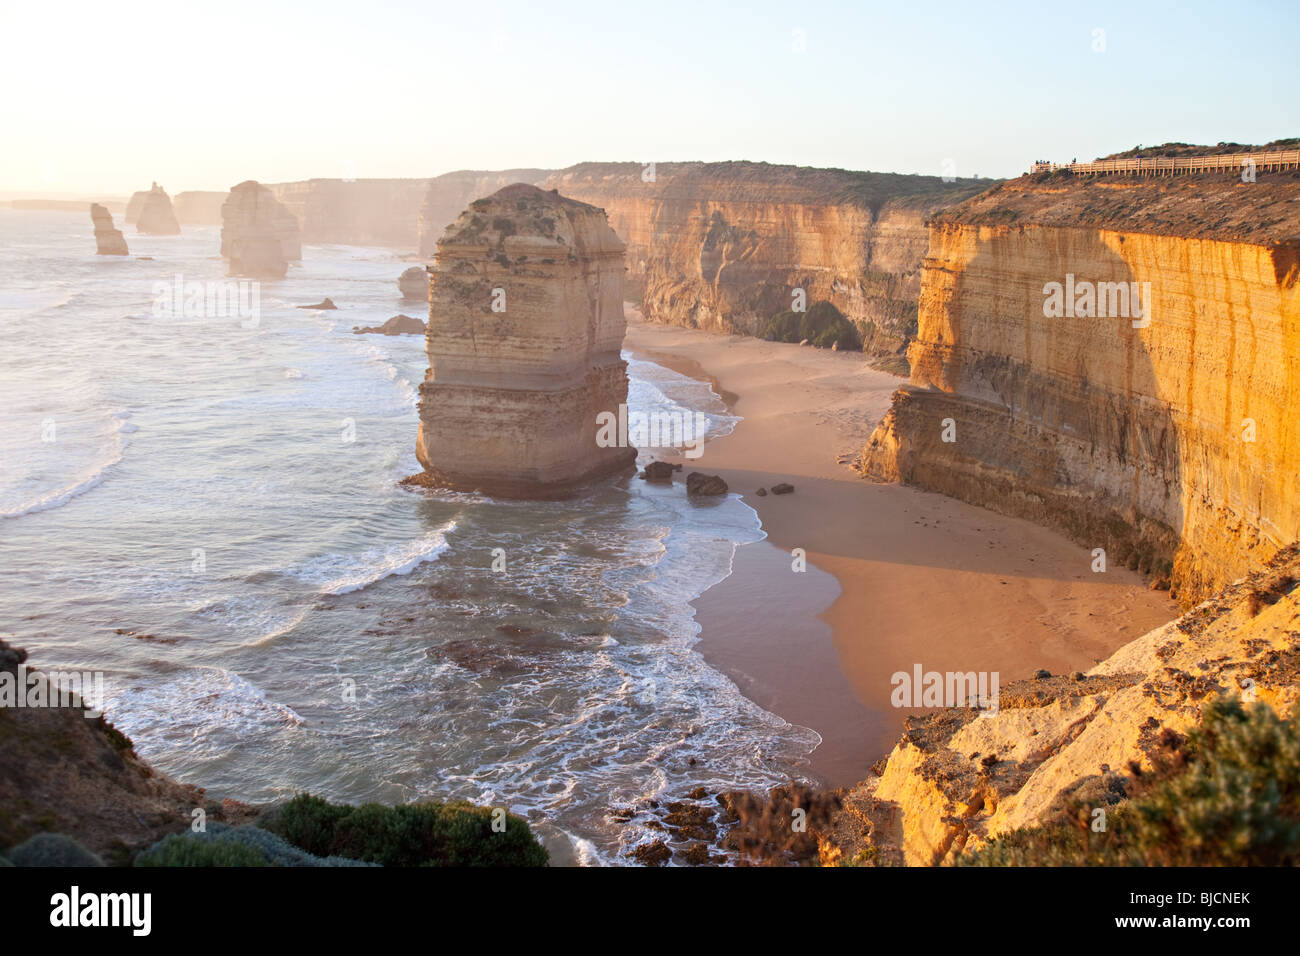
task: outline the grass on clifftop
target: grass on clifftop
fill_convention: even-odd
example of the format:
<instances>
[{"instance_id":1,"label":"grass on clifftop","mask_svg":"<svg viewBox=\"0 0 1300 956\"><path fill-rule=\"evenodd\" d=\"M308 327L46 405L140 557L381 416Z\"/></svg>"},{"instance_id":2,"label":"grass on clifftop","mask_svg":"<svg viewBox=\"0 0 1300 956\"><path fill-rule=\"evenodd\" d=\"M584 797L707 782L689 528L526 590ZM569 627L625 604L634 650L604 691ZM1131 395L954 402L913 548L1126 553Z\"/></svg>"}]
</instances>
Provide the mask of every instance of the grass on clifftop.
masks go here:
<instances>
[{"instance_id":1,"label":"grass on clifftop","mask_svg":"<svg viewBox=\"0 0 1300 956\"><path fill-rule=\"evenodd\" d=\"M1105 832L1093 832L1096 808L1079 803L1068 809L1069 822L1007 833L955 861L958 866L1289 866L1300 864L1300 704L1286 720L1280 719L1262 702L1245 709L1237 700L1221 699L1206 706L1201 725L1185 739L1167 730L1162 738L1163 751L1153 772L1143 773L1135 766L1127 800L1105 808Z\"/></svg>"}]
</instances>

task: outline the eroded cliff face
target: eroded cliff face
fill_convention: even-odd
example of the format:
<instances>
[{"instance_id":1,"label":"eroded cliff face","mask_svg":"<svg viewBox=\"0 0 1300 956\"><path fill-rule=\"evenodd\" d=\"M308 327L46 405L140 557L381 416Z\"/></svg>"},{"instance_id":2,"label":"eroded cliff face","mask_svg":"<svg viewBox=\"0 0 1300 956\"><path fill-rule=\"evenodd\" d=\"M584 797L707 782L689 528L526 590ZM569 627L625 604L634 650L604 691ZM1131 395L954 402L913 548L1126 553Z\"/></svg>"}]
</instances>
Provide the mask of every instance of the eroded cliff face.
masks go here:
<instances>
[{"instance_id":1,"label":"eroded cliff face","mask_svg":"<svg viewBox=\"0 0 1300 956\"><path fill-rule=\"evenodd\" d=\"M1292 547L1278 553L1268 567L1245 578L1178 619L1131 642L1086 674L1021 681L1002 689L995 715L983 715L975 709L955 708L908 720L904 735L878 772L844 795L842 811L818 835L823 863L868 859L878 864L943 865L1005 832L1063 821L1073 800L1095 805L1115 802L1097 797L1117 793L1131 763L1151 771L1164 729L1184 733L1199 722L1204 705L1221 694L1265 702L1284 718L1300 696L1300 587L1300 550Z\"/></svg>"},{"instance_id":2,"label":"eroded cliff face","mask_svg":"<svg viewBox=\"0 0 1300 956\"><path fill-rule=\"evenodd\" d=\"M913 374L860 458L868 477L907 482L1058 528L1089 548L1105 548L1107 558L1167 579L1185 605L1262 565L1300 535L1300 431L1292 412L1300 387L1300 238L1300 179L1280 176L1254 183L1188 177L1178 182L1009 183L943 214L932 225L922 281L917 339L908 350ZM1049 303L1049 283L1060 283L1063 302Z\"/></svg>"},{"instance_id":3,"label":"eroded cliff face","mask_svg":"<svg viewBox=\"0 0 1300 956\"><path fill-rule=\"evenodd\" d=\"M418 215L427 185L428 179L313 179L306 181L272 184L267 187L275 198L300 224L302 240L308 243L374 245L414 249L418 238Z\"/></svg>"},{"instance_id":4,"label":"eroded cliff face","mask_svg":"<svg viewBox=\"0 0 1300 956\"><path fill-rule=\"evenodd\" d=\"M429 179L418 209L419 254L424 258L430 258L434 253L439 239L447 228L472 201L485 197L513 183L537 184L550 174L549 170L523 168L498 171L484 171L462 170L448 173Z\"/></svg>"},{"instance_id":5,"label":"eroded cliff face","mask_svg":"<svg viewBox=\"0 0 1300 956\"><path fill-rule=\"evenodd\" d=\"M904 176L735 162L658 164L653 171L637 163L582 164L556 173L542 185L605 209L615 230L628 246L628 285L648 320L720 331L759 334L773 316L791 308L793 289L804 289L807 305L829 300L861 329L866 352L881 354L900 351L914 332L922 261L928 239L925 223L931 213L989 186L987 181L961 180L946 184L938 177Z\"/></svg>"},{"instance_id":6,"label":"eroded cliff face","mask_svg":"<svg viewBox=\"0 0 1300 956\"><path fill-rule=\"evenodd\" d=\"M416 452L424 471L407 482L514 497L559 497L600 476L630 469L637 451L598 442L600 413L616 415L627 399L626 363L619 356L626 327L622 298L623 246L600 210L526 184L515 184L474 202L443 234L431 275L427 349L430 367L420 390L420 424Z\"/></svg>"}]
</instances>

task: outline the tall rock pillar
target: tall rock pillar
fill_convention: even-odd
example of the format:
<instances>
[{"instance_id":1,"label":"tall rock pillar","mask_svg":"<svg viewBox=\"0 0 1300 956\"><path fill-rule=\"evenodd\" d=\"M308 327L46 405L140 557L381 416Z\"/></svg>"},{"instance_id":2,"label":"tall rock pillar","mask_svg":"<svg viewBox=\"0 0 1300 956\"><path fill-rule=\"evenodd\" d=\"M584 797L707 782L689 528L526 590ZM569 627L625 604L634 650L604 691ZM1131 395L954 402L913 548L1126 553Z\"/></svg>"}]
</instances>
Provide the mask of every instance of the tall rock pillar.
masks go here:
<instances>
[{"instance_id":1,"label":"tall rock pillar","mask_svg":"<svg viewBox=\"0 0 1300 956\"><path fill-rule=\"evenodd\" d=\"M425 471L408 482L513 497L561 497L595 478L629 469L635 461L635 448L603 446L597 442L599 413L617 414L627 397L626 363L619 357L626 329L622 291L624 249L602 210L520 182L472 203L443 234L431 278L427 350L430 367L420 390L420 423L416 452Z\"/></svg>"}]
</instances>

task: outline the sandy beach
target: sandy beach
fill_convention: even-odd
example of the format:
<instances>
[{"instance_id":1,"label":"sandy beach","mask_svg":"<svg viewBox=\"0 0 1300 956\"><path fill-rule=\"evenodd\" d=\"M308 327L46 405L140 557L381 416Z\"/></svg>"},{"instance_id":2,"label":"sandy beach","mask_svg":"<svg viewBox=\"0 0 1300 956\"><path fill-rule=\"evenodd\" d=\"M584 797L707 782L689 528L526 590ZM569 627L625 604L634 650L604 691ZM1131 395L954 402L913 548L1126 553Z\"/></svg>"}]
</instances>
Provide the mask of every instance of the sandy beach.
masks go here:
<instances>
[{"instance_id":1,"label":"sandy beach","mask_svg":"<svg viewBox=\"0 0 1300 956\"><path fill-rule=\"evenodd\" d=\"M708 380L742 421L732 434L707 443L701 457L681 460L684 469L720 474L759 514L768 539L739 549L733 575L695 602L702 629L700 651L757 704L823 735L809 770L830 786L853 784L895 743L907 710L890 706L891 675L921 665L925 671L997 671L1002 685L1044 669L1057 673L1085 670L1127 642L1176 616L1176 604L1163 592L1149 590L1138 574L1116 567L1094 574L1090 550L1035 525L912 488L866 482L838 458L855 455L887 408L902 378L869 368L862 356L648 323L629 305L628 350L681 372ZM758 496L756 491L782 481L795 485L794 494ZM808 572L793 571L792 549L806 551Z\"/></svg>"}]
</instances>

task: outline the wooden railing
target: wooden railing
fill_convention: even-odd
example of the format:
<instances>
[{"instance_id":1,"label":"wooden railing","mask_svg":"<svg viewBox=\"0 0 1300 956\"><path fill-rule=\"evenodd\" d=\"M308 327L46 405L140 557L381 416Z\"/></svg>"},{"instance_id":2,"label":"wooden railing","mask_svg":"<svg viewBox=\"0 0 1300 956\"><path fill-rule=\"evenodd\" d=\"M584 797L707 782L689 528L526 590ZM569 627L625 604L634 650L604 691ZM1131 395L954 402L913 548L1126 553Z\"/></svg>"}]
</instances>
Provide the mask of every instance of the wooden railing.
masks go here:
<instances>
[{"instance_id":1,"label":"wooden railing","mask_svg":"<svg viewBox=\"0 0 1300 956\"><path fill-rule=\"evenodd\" d=\"M1259 153L1240 153L1179 157L1153 157L1101 160L1091 162L1062 164L1038 162L1031 167L1030 173L1051 172L1064 169L1078 175L1106 175L1110 174L1131 175L1168 176L1177 174L1228 171L1239 173L1253 161L1256 172L1291 169L1300 169L1300 149Z\"/></svg>"}]
</instances>

